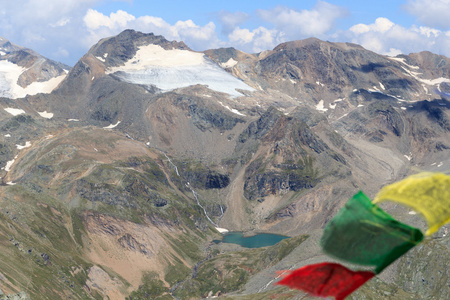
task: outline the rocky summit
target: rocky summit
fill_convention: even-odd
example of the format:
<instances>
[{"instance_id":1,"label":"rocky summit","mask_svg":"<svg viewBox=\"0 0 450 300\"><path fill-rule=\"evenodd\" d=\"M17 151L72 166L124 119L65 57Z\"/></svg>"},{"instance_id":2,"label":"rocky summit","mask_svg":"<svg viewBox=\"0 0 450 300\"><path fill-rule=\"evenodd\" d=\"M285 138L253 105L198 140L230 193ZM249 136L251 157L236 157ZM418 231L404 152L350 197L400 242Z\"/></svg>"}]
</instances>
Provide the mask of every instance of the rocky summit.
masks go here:
<instances>
[{"instance_id":1,"label":"rocky summit","mask_svg":"<svg viewBox=\"0 0 450 300\"><path fill-rule=\"evenodd\" d=\"M249 54L230 47L196 52L182 42L170 41L161 36L126 30L118 35L100 40L71 68L47 59L0 37L0 299L198 299L217 296L221 299L303 299L304 293L274 285L279 271L327 260L318 245L322 230L350 197L361 189L371 198L383 186L420 171L450 172L450 58L428 52L391 57L377 54L355 44L326 42L313 38L280 44L272 50ZM450 245L447 225L352 295L350 299L450 299L449 270ZM226 230L243 232L247 235L266 232L290 236L273 246L252 249L216 242ZM425 221L406 207L387 203L384 209L401 221L426 230Z\"/></svg>"}]
</instances>

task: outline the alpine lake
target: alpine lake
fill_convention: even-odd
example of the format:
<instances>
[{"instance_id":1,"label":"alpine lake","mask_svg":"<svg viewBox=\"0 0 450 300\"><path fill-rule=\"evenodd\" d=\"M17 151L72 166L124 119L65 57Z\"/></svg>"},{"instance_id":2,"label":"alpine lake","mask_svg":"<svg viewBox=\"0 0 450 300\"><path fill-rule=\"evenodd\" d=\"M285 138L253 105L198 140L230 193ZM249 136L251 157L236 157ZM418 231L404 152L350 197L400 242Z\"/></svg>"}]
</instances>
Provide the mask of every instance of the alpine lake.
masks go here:
<instances>
[{"instance_id":1,"label":"alpine lake","mask_svg":"<svg viewBox=\"0 0 450 300\"><path fill-rule=\"evenodd\" d=\"M257 248L274 245L284 239L289 238L288 236L284 236L275 234L265 233L259 233L255 235L249 236L244 236L244 233L240 232L231 232L224 234L222 240L214 240L213 242L217 244L220 243L230 243L237 244L243 247L248 248Z\"/></svg>"}]
</instances>

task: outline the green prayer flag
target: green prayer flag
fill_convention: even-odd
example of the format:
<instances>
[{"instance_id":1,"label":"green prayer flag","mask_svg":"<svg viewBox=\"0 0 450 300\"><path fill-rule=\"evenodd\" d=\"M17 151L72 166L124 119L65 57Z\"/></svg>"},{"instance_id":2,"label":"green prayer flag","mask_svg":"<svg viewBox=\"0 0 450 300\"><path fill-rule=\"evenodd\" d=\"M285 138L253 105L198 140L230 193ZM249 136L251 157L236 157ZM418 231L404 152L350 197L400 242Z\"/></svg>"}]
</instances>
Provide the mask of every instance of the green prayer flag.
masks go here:
<instances>
[{"instance_id":1,"label":"green prayer flag","mask_svg":"<svg viewBox=\"0 0 450 300\"><path fill-rule=\"evenodd\" d=\"M362 265L375 266L375 272L379 273L399 257L417 244L423 239L423 235L420 230L397 221L377 206L373 204L367 196L360 191L352 197L327 226L321 239L321 245L327 254L348 262Z\"/></svg>"}]
</instances>

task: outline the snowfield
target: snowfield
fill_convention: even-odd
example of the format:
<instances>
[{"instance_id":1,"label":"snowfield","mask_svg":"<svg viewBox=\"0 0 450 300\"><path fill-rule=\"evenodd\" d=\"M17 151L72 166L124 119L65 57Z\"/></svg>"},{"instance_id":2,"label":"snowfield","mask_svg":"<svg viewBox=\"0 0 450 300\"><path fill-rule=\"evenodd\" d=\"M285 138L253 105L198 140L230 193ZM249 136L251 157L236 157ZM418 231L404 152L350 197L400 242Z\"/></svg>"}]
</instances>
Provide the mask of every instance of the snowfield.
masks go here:
<instances>
[{"instance_id":1,"label":"snowfield","mask_svg":"<svg viewBox=\"0 0 450 300\"><path fill-rule=\"evenodd\" d=\"M205 85L210 89L220 92L226 93L234 97L243 96L235 89L240 89L249 91L253 91L254 89L225 71L219 66L209 59L204 54L185 50L174 49L172 50L166 50L157 45L148 45L140 47L135 56L122 66L109 68L106 73L115 75L121 80L130 83L144 85L153 85L162 90L166 91L198 84Z\"/></svg>"},{"instance_id":2,"label":"snowfield","mask_svg":"<svg viewBox=\"0 0 450 300\"><path fill-rule=\"evenodd\" d=\"M20 76L26 69L15 64L5 60L0 60L0 97L4 97L13 99L22 98L28 95L35 95L39 93L51 93L62 81L67 75L63 75L56 77L44 82L34 82L26 87L24 88L18 85L17 82Z\"/></svg>"}]
</instances>

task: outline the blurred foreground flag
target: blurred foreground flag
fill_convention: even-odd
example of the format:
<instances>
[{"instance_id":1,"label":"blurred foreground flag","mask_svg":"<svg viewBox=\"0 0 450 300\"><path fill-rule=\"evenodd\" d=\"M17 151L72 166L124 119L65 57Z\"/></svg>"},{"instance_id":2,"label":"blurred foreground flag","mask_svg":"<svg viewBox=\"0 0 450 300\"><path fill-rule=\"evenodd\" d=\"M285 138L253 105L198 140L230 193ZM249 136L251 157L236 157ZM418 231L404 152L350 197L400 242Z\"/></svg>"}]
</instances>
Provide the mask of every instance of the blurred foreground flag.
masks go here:
<instances>
[{"instance_id":1,"label":"blurred foreground flag","mask_svg":"<svg viewBox=\"0 0 450 300\"><path fill-rule=\"evenodd\" d=\"M377 195L373 203L360 191L349 200L346 204L328 224L320 241L323 251L329 255L351 263L375 267L374 272L364 271L352 271L339 264L333 263L324 263L306 266L291 272L278 283L293 288L300 289L313 295L322 297L333 296L338 300L343 299L423 240L423 235L420 230L397 221L385 212L374 203L390 200L404 204L421 213L427 220L429 227L427 235L434 233L443 225L450 222L450 176L440 173L425 172L411 176L399 182L384 187Z\"/></svg>"},{"instance_id":2,"label":"blurred foreground flag","mask_svg":"<svg viewBox=\"0 0 450 300\"><path fill-rule=\"evenodd\" d=\"M320 264L308 265L291 272L276 284L281 285L285 285L291 288L302 290L312 295L321 297L334 296L336 300L341 300L343 299L370 279L375 276L375 273L367 271L353 271L337 263L318 263Z\"/></svg>"},{"instance_id":3,"label":"blurred foreground flag","mask_svg":"<svg viewBox=\"0 0 450 300\"><path fill-rule=\"evenodd\" d=\"M405 179L387 186L381 189L374 199L374 203L386 201L392 201L401 203L410 207L424 216L428 224L428 229L425 235L430 235L437 231L442 226L450 222L450 176L442 173L424 172L410 176Z\"/></svg>"},{"instance_id":4,"label":"blurred foreground flag","mask_svg":"<svg viewBox=\"0 0 450 300\"><path fill-rule=\"evenodd\" d=\"M420 230L397 221L379 207L374 205L367 196L360 192L350 199L346 204L330 222L325 229L320 242L324 252L331 256L353 263L363 265L375 267L375 273L379 273L386 267L413 247L422 241L423 235Z\"/></svg>"}]
</instances>

